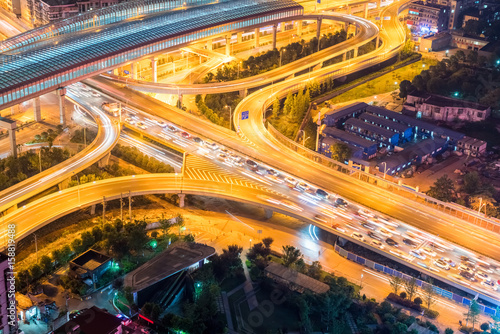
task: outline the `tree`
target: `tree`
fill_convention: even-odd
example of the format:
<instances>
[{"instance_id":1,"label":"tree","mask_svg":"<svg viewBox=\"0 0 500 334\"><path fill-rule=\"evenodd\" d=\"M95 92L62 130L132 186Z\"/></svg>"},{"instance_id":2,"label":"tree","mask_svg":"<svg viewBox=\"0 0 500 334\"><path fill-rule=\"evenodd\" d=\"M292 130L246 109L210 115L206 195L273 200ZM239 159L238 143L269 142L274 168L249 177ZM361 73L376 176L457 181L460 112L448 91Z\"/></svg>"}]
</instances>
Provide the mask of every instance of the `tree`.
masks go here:
<instances>
[{"instance_id":1,"label":"tree","mask_svg":"<svg viewBox=\"0 0 500 334\"><path fill-rule=\"evenodd\" d=\"M321 275L322 267L319 261L314 261L309 267L307 273L307 275L313 278L318 280L319 279Z\"/></svg>"},{"instance_id":2,"label":"tree","mask_svg":"<svg viewBox=\"0 0 500 334\"><path fill-rule=\"evenodd\" d=\"M486 195L478 195L471 198L470 199L470 205L473 210L480 212L485 212L485 215L488 211L488 207L492 208L496 207L495 206L496 201L492 198L489 196L485 194Z\"/></svg>"},{"instance_id":3,"label":"tree","mask_svg":"<svg viewBox=\"0 0 500 334\"><path fill-rule=\"evenodd\" d=\"M95 242L97 242L101 241L103 236L103 232L102 232L101 228L96 226L92 230L92 234L94 238Z\"/></svg>"},{"instance_id":4,"label":"tree","mask_svg":"<svg viewBox=\"0 0 500 334\"><path fill-rule=\"evenodd\" d=\"M402 287L403 283L403 279L398 276L393 276L390 280L389 282L392 289L395 294L397 295L400 288Z\"/></svg>"},{"instance_id":5,"label":"tree","mask_svg":"<svg viewBox=\"0 0 500 334\"><path fill-rule=\"evenodd\" d=\"M183 239L184 239L184 241L189 243L193 243L195 240L194 236L192 234L189 234L185 235Z\"/></svg>"},{"instance_id":6,"label":"tree","mask_svg":"<svg viewBox=\"0 0 500 334\"><path fill-rule=\"evenodd\" d=\"M470 195L472 195L478 192L481 188L481 180L479 174L475 171L468 173L464 175L463 180L463 190Z\"/></svg>"},{"instance_id":7,"label":"tree","mask_svg":"<svg viewBox=\"0 0 500 334\"><path fill-rule=\"evenodd\" d=\"M480 329L484 332L485 332L490 329L490 325L489 324L485 322L486 323L482 323L480 326Z\"/></svg>"},{"instance_id":8,"label":"tree","mask_svg":"<svg viewBox=\"0 0 500 334\"><path fill-rule=\"evenodd\" d=\"M93 234L87 231L81 234L82 247L84 251L91 247L95 242Z\"/></svg>"},{"instance_id":9,"label":"tree","mask_svg":"<svg viewBox=\"0 0 500 334\"><path fill-rule=\"evenodd\" d=\"M275 117L279 115L281 107L279 99L276 97L275 101L273 103L273 107L272 105L273 111L273 116L275 116Z\"/></svg>"},{"instance_id":10,"label":"tree","mask_svg":"<svg viewBox=\"0 0 500 334\"><path fill-rule=\"evenodd\" d=\"M414 303L420 305L422 305L423 302L421 298L420 297L416 297L414 300Z\"/></svg>"},{"instance_id":11,"label":"tree","mask_svg":"<svg viewBox=\"0 0 500 334\"><path fill-rule=\"evenodd\" d=\"M454 192L455 190L453 182L448 176L447 173L441 177L436 180L436 181L430 188L427 192L427 196L428 195L442 201L448 202L452 201Z\"/></svg>"},{"instance_id":12,"label":"tree","mask_svg":"<svg viewBox=\"0 0 500 334\"><path fill-rule=\"evenodd\" d=\"M432 280L428 283L430 284L425 284L423 288L422 287L423 292L423 296L424 302L428 310L430 310L430 308L436 301L436 296L437 294L432 284Z\"/></svg>"},{"instance_id":13,"label":"tree","mask_svg":"<svg viewBox=\"0 0 500 334\"><path fill-rule=\"evenodd\" d=\"M33 280L36 280L41 277L43 273L40 265L36 264L35 264L30 267L30 273Z\"/></svg>"},{"instance_id":14,"label":"tree","mask_svg":"<svg viewBox=\"0 0 500 334\"><path fill-rule=\"evenodd\" d=\"M415 88L409 80L404 80L400 82L399 89L399 97L402 98L406 98L408 94L412 92Z\"/></svg>"},{"instance_id":15,"label":"tree","mask_svg":"<svg viewBox=\"0 0 500 334\"><path fill-rule=\"evenodd\" d=\"M285 245L287 246L282 246L283 250L283 254L282 258L283 262L283 266L290 267L302 257L301 251L293 246L289 245Z\"/></svg>"},{"instance_id":16,"label":"tree","mask_svg":"<svg viewBox=\"0 0 500 334\"><path fill-rule=\"evenodd\" d=\"M445 334L453 334L454 333L453 329L449 328L446 328L445 330Z\"/></svg>"},{"instance_id":17,"label":"tree","mask_svg":"<svg viewBox=\"0 0 500 334\"><path fill-rule=\"evenodd\" d=\"M267 238L262 239L262 242L266 248L270 250L272 242L273 244L274 239L270 237L265 237Z\"/></svg>"},{"instance_id":18,"label":"tree","mask_svg":"<svg viewBox=\"0 0 500 334\"><path fill-rule=\"evenodd\" d=\"M71 242L71 247L73 251L77 254L81 253L83 251L82 240L79 238L75 239Z\"/></svg>"},{"instance_id":19,"label":"tree","mask_svg":"<svg viewBox=\"0 0 500 334\"><path fill-rule=\"evenodd\" d=\"M481 312L478 304L476 300L474 299L473 299L470 304L467 313L463 314L466 316L466 327L469 321L472 323L473 331L475 326L475 325L479 318L480 312Z\"/></svg>"},{"instance_id":20,"label":"tree","mask_svg":"<svg viewBox=\"0 0 500 334\"><path fill-rule=\"evenodd\" d=\"M294 97L291 90L288 93L284 103L283 113L284 115L288 115L291 114L291 113L294 108L293 103L294 105Z\"/></svg>"},{"instance_id":21,"label":"tree","mask_svg":"<svg viewBox=\"0 0 500 334\"><path fill-rule=\"evenodd\" d=\"M159 223L164 234L164 235L168 235L170 230L171 226L170 220L163 218L159 220Z\"/></svg>"},{"instance_id":22,"label":"tree","mask_svg":"<svg viewBox=\"0 0 500 334\"><path fill-rule=\"evenodd\" d=\"M47 255L43 255L40 260L40 266L43 273L45 274L49 273L52 269L53 267L52 263L52 259L48 256Z\"/></svg>"},{"instance_id":23,"label":"tree","mask_svg":"<svg viewBox=\"0 0 500 334\"><path fill-rule=\"evenodd\" d=\"M416 278L412 277L412 278L408 280L404 280L404 287L407 294L409 300L413 300L413 297L417 290Z\"/></svg>"},{"instance_id":24,"label":"tree","mask_svg":"<svg viewBox=\"0 0 500 334\"><path fill-rule=\"evenodd\" d=\"M346 144L342 142L338 142L330 146L331 156L331 158L337 161L344 163L349 160L352 154L350 147Z\"/></svg>"}]
</instances>

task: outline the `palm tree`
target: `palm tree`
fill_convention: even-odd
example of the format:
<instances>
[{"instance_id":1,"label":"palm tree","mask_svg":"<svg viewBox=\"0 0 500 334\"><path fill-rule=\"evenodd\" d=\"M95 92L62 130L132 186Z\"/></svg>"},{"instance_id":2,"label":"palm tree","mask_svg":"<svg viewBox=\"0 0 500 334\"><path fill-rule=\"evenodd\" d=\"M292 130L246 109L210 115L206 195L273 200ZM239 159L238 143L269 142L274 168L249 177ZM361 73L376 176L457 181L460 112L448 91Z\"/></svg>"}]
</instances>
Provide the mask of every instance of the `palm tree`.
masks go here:
<instances>
[{"instance_id":1,"label":"palm tree","mask_svg":"<svg viewBox=\"0 0 500 334\"><path fill-rule=\"evenodd\" d=\"M495 207L494 206L496 202L493 198L486 194L482 194L484 195L479 195L475 196L470 199L470 205L473 209L478 211L480 213L484 206L484 211L486 217L487 214L487 210L488 206L493 207Z\"/></svg>"},{"instance_id":2,"label":"palm tree","mask_svg":"<svg viewBox=\"0 0 500 334\"><path fill-rule=\"evenodd\" d=\"M302 255L300 249L296 248L295 247L290 245L282 246L283 250L283 262L284 266L289 267L290 267L302 257Z\"/></svg>"}]
</instances>

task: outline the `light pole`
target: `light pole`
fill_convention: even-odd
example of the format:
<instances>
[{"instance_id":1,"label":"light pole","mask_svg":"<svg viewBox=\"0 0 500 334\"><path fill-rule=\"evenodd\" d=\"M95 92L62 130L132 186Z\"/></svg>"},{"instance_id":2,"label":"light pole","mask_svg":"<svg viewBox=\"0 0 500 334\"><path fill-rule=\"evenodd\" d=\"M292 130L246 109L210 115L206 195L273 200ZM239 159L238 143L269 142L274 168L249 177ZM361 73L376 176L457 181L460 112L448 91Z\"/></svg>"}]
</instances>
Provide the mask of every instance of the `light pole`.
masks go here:
<instances>
[{"instance_id":1,"label":"light pole","mask_svg":"<svg viewBox=\"0 0 500 334\"><path fill-rule=\"evenodd\" d=\"M282 53L287 51L285 50L287 49L281 49L280 52L279 63L279 67L281 67L282 61Z\"/></svg>"},{"instance_id":2,"label":"light pole","mask_svg":"<svg viewBox=\"0 0 500 334\"><path fill-rule=\"evenodd\" d=\"M304 139L303 137L303 145L305 148L305 144L308 139L310 139L310 137L308 137Z\"/></svg>"},{"instance_id":3,"label":"light pole","mask_svg":"<svg viewBox=\"0 0 500 334\"><path fill-rule=\"evenodd\" d=\"M229 108L230 112L229 124L231 126L229 127L232 132L232 107L227 105L223 108Z\"/></svg>"},{"instance_id":4,"label":"light pole","mask_svg":"<svg viewBox=\"0 0 500 334\"><path fill-rule=\"evenodd\" d=\"M361 273L360 288L361 290L362 288L363 277L364 277L363 273Z\"/></svg>"},{"instance_id":5,"label":"light pole","mask_svg":"<svg viewBox=\"0 0 500 334\"><path fill-rule=\"evenodd\" d=\"M387 165L386 162L383 162L381 164L383 163L384 165L384 173L383 177L385 180L386 176L386 169Z\"/></svg>"},{"instance_id":6,"label":"light pole","mask_svg":"<svg viewBox=\"0 0 500 334\"><path fill-rule=\"evenodd\" d=\"M41 155L42 147L40 147L39 152L39 156L40 170L40 174L42 171L42 162Z\"/></svg>"},{"instance_id":7,"label":"light pole","mask_svg":"<svg viewBox=\"0 0 500 334\"><path fill-rule=\"evenodd\" d=\"M249 240L250 244L250 250L252 247L252 239Z\"/></svg>"}]
</instances>

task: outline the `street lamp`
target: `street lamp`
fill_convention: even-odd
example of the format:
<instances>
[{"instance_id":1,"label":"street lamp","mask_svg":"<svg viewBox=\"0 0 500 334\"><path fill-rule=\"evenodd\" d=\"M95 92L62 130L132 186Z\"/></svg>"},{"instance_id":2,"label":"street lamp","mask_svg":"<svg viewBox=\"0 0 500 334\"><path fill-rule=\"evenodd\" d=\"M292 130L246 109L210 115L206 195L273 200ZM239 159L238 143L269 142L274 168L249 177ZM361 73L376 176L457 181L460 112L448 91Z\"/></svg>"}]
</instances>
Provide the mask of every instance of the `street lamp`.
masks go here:
<instances>
[{"instance_id":1,"label":"street lamp","mask_svg":"<svg viewBox=\"0 0 500 334\"><path fill-rule=\"evenodd\" d=\"M364 277L363 273L361 273L360 288L361 289L362 289L362 285L363 277Z\"/></svg>"},{"instance_id":2,"label":"street lamp","mask_svg":"<svg viewBox=\"0 0 500 334\"><path fill-rule=\"evenodd\" d=\"M383 177L385 180L386 176L386 173L387 163L385 162L382 162L381 165L383 163L384 165L384 173Z\"/></svg>"},{"instance_id":3,"label":"street lamp","mask_svg":"<svg viewBox=\"0 0 500 334\"><path fill-rule=\"evenodd\" d=\"M287 49L281 49L280 52L279 63L279 67L281 67L282 61L282 53L287 51L285 50Z\"/></svg>"},{"instance_id":4,"label":"street lamp","mask_svg":"<svg viewBox=\"0 0 500 334\"><path fill-rule=\"evenodd\" d=\"M249 240L250 244L250 248L252 248L252 239Z\"/></svg>"},{"instance_id":5,"label":"street lamp","mask_svg":"<svg viewBox=\"0 0 500 334\"><path fill-rule=\"evenodd\" d=\"M227 105L223 108L229 108L230 112L230 117L229 122L231 132L232 130L232 107Z\"/></svg>"},{"instance_id":6,"label":"street lamp","mask_svg":"<svg viewBox=\"0 0 500 334\"><path fill-rule=\"evenodd\" d=\"M304 139L303 137L303 145L305 148L305 144L308 139L310 139L310 137L308 137Z\"/></svg>"}]
</instances>

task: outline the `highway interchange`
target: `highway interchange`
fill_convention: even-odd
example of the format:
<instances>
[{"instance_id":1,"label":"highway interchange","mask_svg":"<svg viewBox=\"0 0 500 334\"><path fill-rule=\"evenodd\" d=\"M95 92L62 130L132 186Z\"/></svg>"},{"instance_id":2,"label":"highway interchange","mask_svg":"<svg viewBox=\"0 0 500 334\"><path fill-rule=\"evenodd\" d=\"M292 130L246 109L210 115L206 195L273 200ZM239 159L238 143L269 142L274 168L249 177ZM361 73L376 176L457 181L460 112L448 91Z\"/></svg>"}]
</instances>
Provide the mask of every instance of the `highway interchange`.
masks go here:
<instances>
[{"instance_id":1,"label":"highway interchange","mask_svg":"<svg viewBox=\"0 0 500 334\"><path fill-rule=\"evenodd\" d=\"M352 233L361 232L363 240L375 247L382 246L373 244L368 232L375 233L386 250L433 272L448 276L448 270L437 265L435 260L442 255L451 259L458 266L460 255L468 256L479 265L484 260L445 240L455 240L465 247L498 259L500 252L500 241L497 234L476 228L457 219L425 207L426 214L417 204L394 195L389 199L383 190L335 173L284 147L268 134L263 122L263 111L276 94L282 94L306 81L335 73L342 75L368 66L377 61L371 53L343 63L332 65L303 75L266 87L248 96L235 110L234 121L240 128L239 136L162 104L143 103L145 99L128 91L126 99L121 88L102 79L91 80L91 84L114 95L121 95L133 105L141 106L140 111L128 106L124 107L132 127L142 120L148 129L154 129L160 136L160 140L170 141L190 153L208 160L242 179L248 179L259 185L254 188L233 183L198 179L184 175L140 175L103 181L64 190L28 204L4 216L4 224L12 221L18 224L21 237L65 214L87 205L100 202L104 195L108 200L133 190L135 195L142 194L175 191L218 196L255 203L282 212L312 220L318 226L331 229L331 218L339 222L338 232L357 237ZM97 106L101 100L93 97L74 96L69 92L70 98L99 115L100 131L110 131L107 135L99 135L91 158L68 162L49 178L50 169L41 174L36 181L29 179L30 186L20 184L18 189L8 189L9 193L1 194L0 206L4 209L27 198L25 194L33 189L29 186L48 188L101 158L118 140L119 122L107 116ZM325 189L333 194L338 193L349 200L349 209L345 212L307 194L287 187L281 171L290 170L289 166L294 166L289 177L297 179L298 175L308 184ZM404 36L400 30L396 12L400 5L396 3L386 8L384 16L392 17L381 32L386 42L376 56L397 52ZM244 165L236 164L230 152L215 152L205 147L197 147L192 138L195 134L214 140L218 145L237 149L234 154L243 157ZM398 227L384 222L392 220L377 213L377 219L367 209L354 206L354 201L376 209L439 236L443 239L419 232L408 233L409 227L397 222ZM173 131L155 124L153 116L137 116L136 113L151 111L191 133L189 137L180 135L183 131ZM449 279L459 280L462 285L472 284L474 289L498 299L498 294L486 286L465 281L454 273ZM392 248L385 242L389 234L399 240L400 247ZM403 244L402 238L415 240L417 252L409 253L411 248ZM251 116L248 122L241 121L241 111L250 110ZM247 159L255 159L260 167L247 169ZM433 242L439 250L435 255L424 247ZM483 271L495 279L495 267L487 267ZM271 165L281 176L273 176L267 173ZM388 199L384 202L380 201L380 197Z\"/></svg>"}]
</instances>

